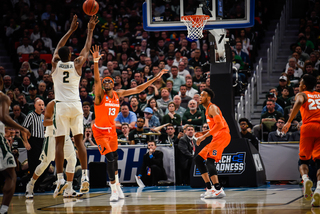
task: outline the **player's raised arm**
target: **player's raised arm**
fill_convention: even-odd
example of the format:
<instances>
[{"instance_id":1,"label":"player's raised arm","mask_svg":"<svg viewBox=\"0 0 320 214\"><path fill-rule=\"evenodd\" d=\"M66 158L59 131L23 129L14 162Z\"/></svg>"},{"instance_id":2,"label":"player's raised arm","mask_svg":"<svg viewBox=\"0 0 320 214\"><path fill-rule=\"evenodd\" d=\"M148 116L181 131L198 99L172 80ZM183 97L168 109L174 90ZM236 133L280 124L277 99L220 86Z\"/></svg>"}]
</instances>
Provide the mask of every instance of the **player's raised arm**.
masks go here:
<instances>
[{"instance_id":1,"label":"player's raised arm","mask_svg":"<svg viewBox=\"0 0 320 214\"><path fill-rule=\"evenodd\" d=\"M58 43L53 55L52 62L52 73L54 73L55 69L57 64L60 59L58 52L61 47L65 46L65 45L69 38L72 34L78 28L77 15L74 15L73 18L70 28L64 36L60 39L59 43Z\"/></svg>"},{"instance_id":2,"label":"player's raised arm","mask_svg":"<svg viewBox=\"0 0 320 214\"><path fill-rule=\"evenodd\" d=\"M292 120L293 120L299 111L302 105L307 101L307 97L305 93L301 92L297 94L295 98L296 101L295 101L292 112L287 122L282 129L282 132L287 133L290 128Z\"/></svg>"},{"instance_id":3,"label":"player's raised arm","mask_svg":"<svg viewBox=\"0 0 320 214\"><path fill-rule=\"evenodd\" d=\"M88 23L88 25L87 36L85 45L81 52L80 51L79 57L74 60L75 64L75 67L79 75L82 75L82 69L81 68L85 61L87 60L91 46L92 43L93 31L96 25L99 21L97 16L95 15L91 17ZM80 71L81 73L79 73Z\"/></svg>"},{"instance_id":4,"label":"player's raised arm","mask_svg":"<svg viewBox=\"0 0 320 214\"><path fill-rule=\"evenodd\" d=\"M51 101L47 104L44 116L44 120L43 125L45 126L49 126L53 125L53 123L52 116L54 112L54 109L55 101L53 100Z\"/></svg>"},{"instance_id":5,"label":"player's raised arm","mask_svg":"<svg viewBox=\"0 0 320 214\"><path fill-rule=\"evenodd\" d=\"M163 74L167 73L168 70L164 69L162 69L157 76L156 76L152 79L134 88L126 90L118 90L117 93L119 97L125 96L129 96L135 94L137 94L144 90L150 85L154 82L159 78L161 78Z\"/></svg>"},{"instance_id":6,"label":"player's raised arm","mask_svg":"<svg viewBox=\"0 0 320 214\"><path fill-rule=\"evenodd\" d=\"M99 55L99 46L95 45L95 47L92 47L92 50L90 50L93 56L94 62L94 74L95 94L95 99L94 101L96 105L98 105L100 104L102 100L104 95L104 91L102 87L101 81L100 80L100 76L98 62L102 55Z\"/></svg>"}]
</instances>

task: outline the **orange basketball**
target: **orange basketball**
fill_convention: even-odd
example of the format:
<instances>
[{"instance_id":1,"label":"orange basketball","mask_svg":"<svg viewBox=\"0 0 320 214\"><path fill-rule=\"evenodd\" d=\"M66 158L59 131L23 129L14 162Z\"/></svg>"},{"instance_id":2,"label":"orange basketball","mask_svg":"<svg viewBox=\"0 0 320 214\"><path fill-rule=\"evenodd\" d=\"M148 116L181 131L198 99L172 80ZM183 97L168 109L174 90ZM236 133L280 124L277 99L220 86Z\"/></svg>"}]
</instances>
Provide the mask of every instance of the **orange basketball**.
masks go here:
<instances>
[{"instance_id":1,"label":"orange basketball","mask_svg":"<svg viewBox=\"0 0 320 214\"><path fill-rule=\"evenodd\" d=\"M90 16L92 16L96 14L99 10L99 4L94 0L86 0L83 4L83 9L84 13L85 13Z\"/></svg>"}]
</instances>

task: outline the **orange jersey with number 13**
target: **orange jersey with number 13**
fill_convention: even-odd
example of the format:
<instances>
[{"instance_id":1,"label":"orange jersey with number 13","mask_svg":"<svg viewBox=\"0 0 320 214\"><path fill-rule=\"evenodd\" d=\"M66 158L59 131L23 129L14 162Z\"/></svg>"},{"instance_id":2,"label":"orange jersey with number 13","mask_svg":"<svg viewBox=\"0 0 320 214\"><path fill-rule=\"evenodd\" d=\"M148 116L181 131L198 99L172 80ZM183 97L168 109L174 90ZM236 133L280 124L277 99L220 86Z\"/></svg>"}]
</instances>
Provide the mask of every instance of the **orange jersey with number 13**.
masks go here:
<instances>
[{"instance_id":1,"label":"orange jersey with number 13","mask_svg":"<svg viewBox=\"0 0 320 214\"><path fill-rule=\"evenodd\" d=\"M119 112L120 107L119 100L117 93L113 90L113 98L109 97L105 94L100 104L98 105L95 104L95 109L94 107L95 113L95 123L97 127L115 127L115 120Z\"/></svg>"},{"instance_id":2,"label":"orange jersey with number 13","mask_svg":"<svg viewBox=\"0 0 320 214\"><path fill-rule=\"evenodd\" d=\"M305 93L307 97L307 102L306 102L301 106L300 110L302 118L303 124L306 124L312 122L316 122L320 123L320 93L313 91L314 92L307 91L302 92Z\"/></svg>"}]
</instances>

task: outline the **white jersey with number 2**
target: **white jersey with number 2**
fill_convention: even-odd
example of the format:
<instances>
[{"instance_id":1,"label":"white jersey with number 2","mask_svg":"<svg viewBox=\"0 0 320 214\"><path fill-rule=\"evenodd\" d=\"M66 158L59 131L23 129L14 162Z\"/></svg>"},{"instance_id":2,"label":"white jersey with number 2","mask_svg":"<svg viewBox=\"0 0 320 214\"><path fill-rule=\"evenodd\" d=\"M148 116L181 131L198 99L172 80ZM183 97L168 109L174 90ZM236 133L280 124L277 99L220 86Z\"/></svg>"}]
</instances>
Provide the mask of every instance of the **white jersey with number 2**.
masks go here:
<instances>
[{"instance_id":1,"label":"white jersey with number 2","mask_svg":"<svg viewBox=\"0 0 320 214\"><path fill-rule=\"evenodd\" d=\"M56 69L52 76L54 84L55 100L60 101L66 101L70 102L75 101L80 101L79 90L79 83L81 76L78 74L72 61L66 62L59 61L57 64Z\"/></svg>"}]
</instances>

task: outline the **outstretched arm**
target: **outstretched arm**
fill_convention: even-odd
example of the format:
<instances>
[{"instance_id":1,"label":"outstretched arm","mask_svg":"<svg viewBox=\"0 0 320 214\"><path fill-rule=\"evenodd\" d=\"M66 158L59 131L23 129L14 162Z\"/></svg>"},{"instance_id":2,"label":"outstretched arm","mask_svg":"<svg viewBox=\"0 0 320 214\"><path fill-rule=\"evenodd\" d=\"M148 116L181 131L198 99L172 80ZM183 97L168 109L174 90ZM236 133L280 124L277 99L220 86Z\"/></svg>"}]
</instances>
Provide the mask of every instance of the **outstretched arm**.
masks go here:
<instances>
[{"instance_id":1,"label":"outstretched arm","mask_svg":"<svg viewBox=\"0 0 320 214\"><path fill-rule=\"evenodd\" d=\"M97 16L95 15L91 17L89 23L88 22L87 37L86 42L84 47L81 52L80 51L79 57L74 60L75 64L75 67L79 75L82 75L82 70L81 68L85 61L87 60L91 46L92 42L93 31L96 25L99 21Z\"/></svg>"},{"instance_id":2,"label":"outstretched arm","mask_svg":"<svg viewBox=\"0 0 320 214\"><path fill-rule=\"evenodd\" d=\"M294 105L293 108L292 112L287 122L282 129L282 132L287 133L290 128L292 120L293 120L299 111L301 106L307 101L307 97L305 93L298 93L296 96L296 100Z\"/></svg>"},{"instance_id":3,"label":"outstretched arm","mask_svg":"<svg viewBox=\"0 0 320 214\"><path fill-rule=\"evenodd\" d=\"M61 47L65 46L65 45L69 38L76 29L78 28L77 15L74 15L73 18L70 28L67 32L61 39L58 44L54 52L52 60L52 73L54 73L57 63L60 59L59 54L58 56L58 51Z\"/></svg>"},{"instance_id":4,"label":"outstretched arm","mask_svg":"<svg viewBox=\"0 0 320 214\"><path fill-rule=\"evenodd\" d=\"M54 112L54 108L55 102L53 99L52 101L50 101L47 105L45 112L44 118L44 122L43 125L45 126L49 126L53 125L53 123L52 116Z\"/></svg>"},{"instance_id":5,"label":"outstretched arm","mask_svg":"<svg viewBox=\"0 0 320 214\"><path fill-rule=\"evenodd\" d=\"M100 104L102 100L104 95L104 90L103 92L102 85L100 79L99 69L98 62L102 55L99 55L99 48L96 44L95 47L92 48L92 50L90 50L93 56L94 62L94 76L95 94L95 99L94 101L96 105L98 105Z\"/></svg>"},{"instance_id":6,"label":"outstretched arm","mask_svg":"<svg viewBox=\"0 0 320 214\"><path fill-rule=\"evenodd\" d=\"M134 88L126 90L118 90L117 93L119 97L123 97L128 96L135 94L137 94L144 90L150 85L154 82L159 78L161 78L162 75L168 71L169 70L164 69L160 71L159 74L152 79Z\"/></svg>"}]
</instances>

